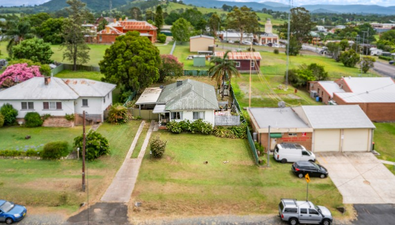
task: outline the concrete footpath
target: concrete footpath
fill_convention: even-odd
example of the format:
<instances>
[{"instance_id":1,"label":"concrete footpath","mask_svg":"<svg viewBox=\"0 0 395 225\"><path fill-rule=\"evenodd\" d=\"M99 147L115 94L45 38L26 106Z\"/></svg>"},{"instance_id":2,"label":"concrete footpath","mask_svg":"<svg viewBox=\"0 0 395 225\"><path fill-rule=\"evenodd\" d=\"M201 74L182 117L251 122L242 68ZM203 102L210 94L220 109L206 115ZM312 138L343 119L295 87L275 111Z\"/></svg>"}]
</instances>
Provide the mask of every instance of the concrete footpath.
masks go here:
<instances>
[{"instance_id":1,"label":"concrete footpath","mask_svg":"<svg viewBox=\"0 0 395 225\"><path fill-rule=\"evenodd\" d=\"M125 203L129 202L132 193L135 185L144 154L148 145L149 141L155 122L156 121L151 121L150 127L148 131L143 144L140 152L138 158L131 158L133 152L144 126L145 122L143 121L140 126L133 141L128 153L121 167L114 178L111 184L104 194L101 199L102 202L121 202Z\"/></svg>"}]
</instances>

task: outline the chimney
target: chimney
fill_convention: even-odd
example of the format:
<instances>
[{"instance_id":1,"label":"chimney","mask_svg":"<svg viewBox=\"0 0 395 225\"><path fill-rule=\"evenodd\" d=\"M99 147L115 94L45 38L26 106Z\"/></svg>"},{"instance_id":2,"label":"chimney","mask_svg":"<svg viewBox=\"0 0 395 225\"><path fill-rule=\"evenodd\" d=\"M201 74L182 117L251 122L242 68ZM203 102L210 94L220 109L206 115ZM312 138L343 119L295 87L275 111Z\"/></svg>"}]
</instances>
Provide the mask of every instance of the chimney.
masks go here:
<instances>
[{"instance_id":1,"label":"chimney","mask_svg":"<svg viewBox=\"0 0 395 225\"><path fill-rule=\"evenodd\" d=\"M119 22L123 21L122 20L122 18L119 18Z\"/></svg>"},{"instance_id":2,"label":"chimney","mask_svg":"<svg viewBox=\"0 0 395 225\"><path fill-rule=\"evenodd\" d=\"M178 87L182 85L183 81L181 80L177 80L176 85Z\"/></svg>"},{"instance_id":3,"label":"chimney","mask_svg":"<svg viewBox=\"0 0 395 225\"><path fill-rule=\"evenodd\" d=\"M114 17L113 22L116 23L116 19Z\"/></svg>"},{"instance_id":4,"label":"chimney","mask_svg":"<svg viewBox=\"0 0 395 225\"><path fill-rule=\"evenodd\" d=\"M125 17L124 21L127 21L128 19L128 17Z\"/></svg>"},{"instance_id":5,"label":"chimney","mask_svg":"<svg viewBox=\"0 0 395 225\"><path fill-rule=\"evenodd\" d=\"M48 76L44 77L44 84L47 85L50 83L51 79L51 77L46 77Z\"/></svg>"},{"instance_id":6,"label":"chimney","mask_svg":"<svg viewBox=\"0 0 395 225\"><path fill-rule=\"evenodd\" d=\"M110 33L110 29L107 25L106 27L106 32L107 34Z\"/></svg>"}]
</instances>

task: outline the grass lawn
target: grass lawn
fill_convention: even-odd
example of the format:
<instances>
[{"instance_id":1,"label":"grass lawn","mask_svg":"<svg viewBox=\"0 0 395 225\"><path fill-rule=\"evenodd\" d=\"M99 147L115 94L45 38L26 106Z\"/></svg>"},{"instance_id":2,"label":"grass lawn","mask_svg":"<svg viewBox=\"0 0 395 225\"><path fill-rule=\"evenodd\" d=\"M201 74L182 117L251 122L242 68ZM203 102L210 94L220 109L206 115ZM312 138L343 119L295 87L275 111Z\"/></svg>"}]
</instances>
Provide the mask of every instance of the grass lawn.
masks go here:
<instances>
[{"instance_id":1,"label":"grass lawn","mask_svg":"<svg viewBox=\"0 0 395 225\"><path fill-rule=\"evenodd\" d=\"M150 123L148 122L146 122L140 135L132 155L131 158L137 158L141 150L143 144L146 137L146 135L150 126ZM149 148L149 147L150 146L146 147Z\"/></svg>"},{"instance_id":2,"label":"grass lawn","mask_svg":"<svg viewBox=\"0 0 395 225\"><path fill-rule=\"evenodd\" d=\"M376 128L374 134L375 150L379 152L381 155L377 157L380 159L395 162L395 147L394 149L395 143L394 137L395 135L395 123L375 123Z\"/></svg>"},{"instance_id":3,"label":"grass lawn","mask_svg":"<svg viewBox=\"0 0 395 225\"><path fill-rule=\"evenodd\" d=\"M51 161L27 159L0 159L0 163L3 173L0 174L1 197L19 204L27 205L28 209L31 213L40 212L40 210L61 212L68 214L74 212L79 208L79 204L87 201L86 193L81 192L81 160L63 160ZM118 125L103 124L97 131L109 140L111 152L110 156L104 156L95 161L87 163L87 184L89 188L89 199L92 203L98 201L111 182L113 177L123 161L141 121L132 121L126 124ZM64 140L71 142L74 137L82 133L82 127L70 128L63 128L62 132L56 131L61 128L21 128L4 128L0 129L0 149L2 149L12 142L12 133L23 136L23 132L33 135L31 141L38 141L33 143L46 143L51 141ZM33 129L41 130L40 134L32 134Z\"/></svg>"},{"instance_id":4,"label":"grass lawn","mask_svg":"<svg viewBox=\"0 0 395 225\"><path fill-rule=\"evenodd\" d=\"M3 59L8 57L8 53L6 49L8 42L6 41L0 41L0 51L1 53L0 58Z\"/></svg>"},{"instance_id":5,"label":"grass lawn","mask_svg":"<svg viewBox=\"0 0 395 225\"><path fill-rule=\"evenodd\" d=\"M170 54L172 48L174 43L174 41L170 41L168 44L156 43L155 42L155 46L159 49L161 55L162 54Z\"/></svg>"},{"instance_id":6,"label":"grass lawn","mask_svg":"<svg viewBox=\"0 0 395 225\"><path fill-rule=\"evenodd\" d=\"M110 47L110 45L98 44L88 44L88 45L90 49L89 53L90 57L90 61L84 65L94 66L98 66L98 63L102 60L105 53L105 50ZM55 61L64 63L71 64L71 62L66 60L63 60L63 53L65 49L65 48L62 49L60 45L51 45L51 48L54 53L51 58L51 59Z\"/></svg>"},{"instance_id":7,"label":"grass lawn","mask_svg":"<svg viewBox=\"0 0 395 225\"><path fill-rule=\"evenodd\" d=\"M189 50L189 42L186 42L182 44L177 43L177 44L173 53L174 56L177 57L180 62L184 63L184 70L207 70L209 69L211 65L210 64L206 59L205 63L206 67L197 67L193 66L193 60L187 60L187 57L190 55L197 55L197 53L191 53Z\"/></svg>"},{"instance_id":8,"label":"grass lawn","mask_svg":"<svg viewBox=\"0 0 395 225\"><path fill-rule=\"evenodd\" d=\"M179 217L230 214L245 215L269 213L277 213L280 198L287 198L306 199L306 183L304 179L299 179L290 172L291 164L282 164L271 161L271 165L268 169L255 166L246 140L236 139L225 139L209 136L190 134L172 134L166 131L159 131L152 135L160 135L161 139L167 141L166 152L162 159L151 159L147 150L129 206L133 209L130 216L137 221L149 218L154 214L156 218L165 217ZM335 216L341 215L334 208L342 205L342 197L330 179L313 178L309 185L309 199L317 204L327 206ZM134 208L134 202L142 202L142 207Z\"/></svg>"}]
</instances>

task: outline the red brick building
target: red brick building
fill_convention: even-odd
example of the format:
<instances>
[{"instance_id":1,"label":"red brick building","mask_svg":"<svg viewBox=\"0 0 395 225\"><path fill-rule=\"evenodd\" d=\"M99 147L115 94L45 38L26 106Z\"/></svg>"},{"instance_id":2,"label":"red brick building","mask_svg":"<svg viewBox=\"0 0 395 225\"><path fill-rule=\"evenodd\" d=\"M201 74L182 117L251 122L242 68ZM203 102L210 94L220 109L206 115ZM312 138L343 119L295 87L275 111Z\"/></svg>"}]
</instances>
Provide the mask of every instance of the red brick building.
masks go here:
<instances>
[{"instance_id":1,"label":"red brick building","mask_svg":"<svg viewBox=\"0 0 395 225\"><path fill-rule=\"evenodd\" d=\"M253 73L257 73L260 69L260 62L262 58L259 52L229 52L228 55L228 59L236 62L236 67L240 73L245 73L250 71L250 69ZM225 52L215 52L213 56L223 58Z\"/></svg>"},{"instance_id":2,"label":"red brick building","mask_svg":"<svg viewBox=\"0 0 395 225\"><path fill-rule=\"evenodd\" d=\"M115 42L116 37L124 34L130 31L136 31L140 32L140 36L144 36L148 38L153 43L155 43L157 39L157 28L145 21L128 20L128 18L123 19L125 20L120 19L117 21L115 20L111 23L105 26L105 28L97 33L97 43L111 43Z\"/></svg>"}]
</instances>

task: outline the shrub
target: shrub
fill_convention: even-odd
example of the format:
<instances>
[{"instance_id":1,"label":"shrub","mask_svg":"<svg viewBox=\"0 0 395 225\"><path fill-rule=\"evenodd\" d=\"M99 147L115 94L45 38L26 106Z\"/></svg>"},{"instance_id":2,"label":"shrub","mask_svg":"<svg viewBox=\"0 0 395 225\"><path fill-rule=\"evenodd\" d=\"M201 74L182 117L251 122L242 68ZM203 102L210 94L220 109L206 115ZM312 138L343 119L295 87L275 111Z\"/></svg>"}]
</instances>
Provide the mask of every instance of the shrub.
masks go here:
<instances>
[{"instance_id":1,"label":"shrub","mask_svg":"<svg viewBox=\"0 0 395 225\"><path fill-rule=\"evenodd\" d=\"M388 56L379 56L379 59L387 60L388 61L392 60L392 58Z\"/></svg>"},{"instance_id":2,"label":"shrub","mask_svg":"<svg viewBox=\"0 0 395 225\"><path fill-rule=\"evenodd\" d=\"M121 105L113 105L115 106L111 106L108 116L107 121L112 124L122 124L127 122L128 118L128 112L127 108Z\"/></svg>"},{"instance_id":3,"label":"shrub","mask_svg":"<svg viewBox=\"0 0 395 225\"><path fill-rule=\"evenodd\" d=\"M205 134L207 135L212 133L213 129L212 125L209 123L205 122L201 119L200 119L193 121L191 124L191 133L198 133Z\"/></svg>"},{"instance_id":4,"label":"shrub","mask_svg":"<svg viewBox=\"0 0 395 225\"><path fill-rule=\"evenodd\" d=\"M182 120L184 121L180 121L178 124L181 128L183 132L191 132L192 130L192 125L190 121L188 120Z\"/></svg>"},{"instance_id":5,"label":"shrub","mask_svg":"<svg viewBox=\"0 0 395 225\"><path fill-rule=\"evenodd\" d=\"M25 154L26 156L31 157L36 157L40 156L41 152L40 151L32 150L34 149L30 149L26 151Z\"/></svg>"},{"instance_id":6,"label":"shrub","mask_svg":"<svg viewBox=\"0 0 395 225\"><path fill-rule=\"evenodd\" d=\"M75 114L65 114L65 119L69 121L74 121L75 116L73 115Z\"/></svg>"},{"instance_id":7,"label":"shrub","mask_svg":"<svg viewBox=\"0 0 395 225\"><path fill-rule=\"evenodd\" d=\"M273 53L275 54L279 54L279 50L278 49L274 49Z\"/></svg>"},{"instance_id":8,"label":"shrub","mask_svg":"<svg viewBox=\"0 0 395 225\"><path fill-rule=\"evenodd\" d=\"M12 105L7 103L8 104L4 104L0 109L0 113L4 116L4 125L10 125L14 124L16 120L16 116L18 115L18 111L15 109L14 109Z\"/></svg>"},{"instance_id":9,"label":"shrub","mask_svg":"<svg viewBox=\"0 0 395 225\"><path fill-rule=\"evenodd\" d=\"M100 156L109 154L109 147L108 140L99 133L94 131L91 131L87 134L86 139L86 153L85 155L87 160L90 161L100 157ZM74 140L74 147L76 148L80 148L79 154L82 156L83 141L83 137L82 135L77 137Z\"/></svg>"},{"instance_id":10,"label":"shrub","mask_svg":"<svg viewBox=\"0 0 395 225\"><path fill-rule=\"evenodd\" d=\"M5 119L4 121L4 117L0 112L0 127L3 127L4 123Z\"/></svg>"},{"instance_id":11,"label":"shrub","mask_svg":"<svg viewBox=\"0 0 395 225\"><path fill-rule=\"evenodd\" d=\"M41 152L40 151L32 150L34 149L30 149L26 151L27 152L16 150L0 150L0 156L5 157L14 157L21 156L36 157L40 156Z\"/></svg>"},{"instance_id":12,"label":"shrub","mask_svg":"<svg viewBox=\"0 0 395 225\"><path fill-rule=\"evenodd\" d=\"M173 133L178 134L182 132L183 130L180 123L179 123L175 121L171 121L167 123L166 126L167 130L168 130Z\"/></svg>"},{"instance_id":13,"label":"shrub","mask_svg":"<svg viewBox=\"0 0 395 225\"><path fill-rule=\"evenodd\" d=\"M368 56L364 56L362 59L361 63L362 71L365 73L367 73L369 69L374 67L374 62L376 61L375 58Z\"/></svg>"},{"instance_id":14,"label":"shrub","mask_svg":"<svg viewBox=\"0 0 395 225\"><path fill-rule=\"evenodd\" d=\"M39 66L33 66L29 67L27 63L23 63L21 64L16 64L8 66L4 72L0 75L0 87L10 87L16 84L27 80L34 77L42 77Z\"/></svg>"},{"instance_id":15,"label":"shrub","mask_svg":"<svg viewBox=\"0 0 395 225\"><path fill-rule=\"evenodd\" d=\"M158 34L158 37L157 38L160 43L165 43L166 42L166 38L167 38L165 34Z\"/></svg>"},{"instance_id":16,"label":"shrub","mask_svg":"<svg viewBox=\"0 0 395 225\"><path fill-rule=\"evenodd\" d=\"M255 52L255 48L252 48L250 47L246 50L249 52L253 51L254 52Z\"/></svg>"},{"instance_id":17,"label":"shrub","mask_svg":"<svg viewBox=\"0 0 395 225\"><path fill-rule=\"evenodd\" d=\"M224 127L220 126L215 127L212 133L214 134L214 136L222 138L226 138L237 139L235 138L246 139L247 137L247 133L246 135L247 129L247 125L243 124L239 126Z\"/></svg>"},{"instance_id":18,"label":"shrub","mask_svg":"<svg viewBox=\"0 0 395 225\"><path fill-rule=\"evenodd\" d=\"M30 112L26 114L24 118L25 119L25 123L26 127L38 127L42 125L43 124L43 120L42 120L40 115L36 112Z\"/></svg>"},{"instance_id":19,"label":"shrub","mask_svg":"<svg viewBox=\"0 0 395 225\"><path fill-rule=\"evenodd\" d=\"M350 67L355 67L355 66L359 61L360 59L358 54L352 49L351 50L345 51L340 54L340 61L345 65L343 66Z\"/></svg>"},{"instance_id":20,"label":"shrub","mask_svg":"<svg viewBox=\"0 0 395 225\"><path fill-rule=\"evenodd\" d=\"M42 117L43 122L44 121L50 117L52 116L49 114L44 114ZM67 114L66 113L66 115L67 115Z\"/></svg>"},{"instance_id":21,"label":"shrub","mask_svg":"<svg viewBox=\"0 0 395 225\"><path fill-rule=\"evenodd\" d=\"M52 142L48 143L45 145L43 150L41 153L41 157L44 159L59 159L66 156L70 153L69 149L69 145L68 142L64 141L55 141L57 142Z\"/></svg>"},{"instance_id":22,"label":"shrub","mask_svg":"<svg viewBox=\"0 0 395 225\"><path fill-rule=\"evenodd\" d=\"M157 137L152 141L151 140L150 149L154 158L162 158L162 157L164 153L166 148L166 143L168 143L159 139L161 138Z\"/></svg>"}]
</instances>

